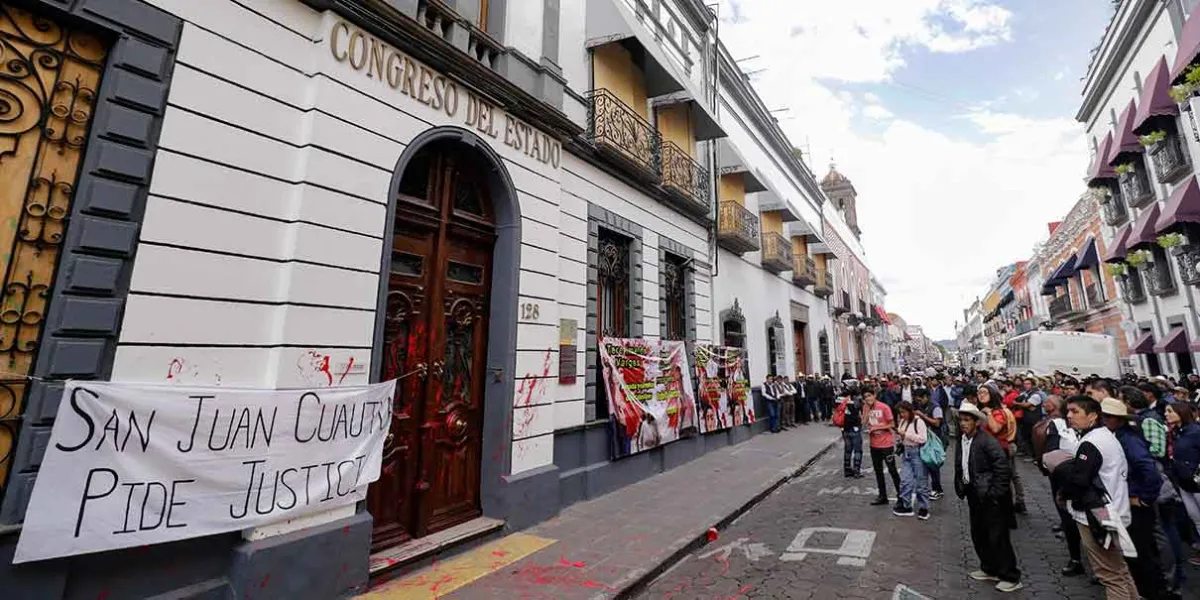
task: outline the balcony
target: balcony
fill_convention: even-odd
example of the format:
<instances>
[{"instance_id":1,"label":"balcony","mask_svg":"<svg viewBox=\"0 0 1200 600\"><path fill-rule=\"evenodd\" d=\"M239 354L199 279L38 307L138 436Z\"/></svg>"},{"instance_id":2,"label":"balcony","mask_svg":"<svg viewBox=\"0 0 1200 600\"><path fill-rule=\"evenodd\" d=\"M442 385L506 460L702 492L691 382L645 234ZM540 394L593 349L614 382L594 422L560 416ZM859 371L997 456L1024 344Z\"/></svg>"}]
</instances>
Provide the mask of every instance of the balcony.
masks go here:
<instances>
[{"instance_id":1,"label":"balcony","mask_svg":"<svg viewBox=\"0 0 1200 600\"><path fill-rule=\"evenodd\" d=\"M772 232L762 232L762 255L761 262L764 269L776 274L793 269L792 247L789 241L780 234Z\"/></svg>"},{"instance_id":2,"label":"balcony","mask_svg":"<svg viewBox=\"0 0 1200 600\"><path fill-rule=\"evenodd\" d=\"M754 213L735 201L722 201L720 205L718 219L718 243L726 249L739 255L760 250L759 231L759 219Z\"/></svg>"},{"instance_id":3,"label":"balcony","mask_svg":"<svg viewBox=\"0 0 1200 600\"><path fill-rule=\"evenodd\" d=\"M1131 162L1133 170L1119 175L1119 183L1122 196L1130 207L1139 208L1146 206L1155 200L1154 193L1150 186L1146 171L1139 161Z\"/></svg>"},{"instance_id":4,"label":"balcony","mask_svg":"<svg viewBox=\"0 0 1200 600\"><path fill-rule=\"evenodd\" d=\"M1087 300L1088 309L1098 307L1102 305L1106 302L1101 283L1097 282L1093 282L1085 287L1085 296Z\"/></svg>"},{"instance_id":5,"label":"balcony","mask_svg":"<svg viewBox=\"0 0 1200 600\"><path fill-rule=\"evenodd\" d=\"M803 288L816 283L817 277L815 262L813 258L809 256L794 256L793 281L795 284Z\"/></svg>"},{"instance_id":6,"label":"balcony","mask_svg":"<svg viewBox=\"0 0 1200 600\"><path fill-rule=\"evenodd\" d=\"M1118 226L1125 222L1128 218L1128 213L1121 195L1119 186L1110 188L1108 187L1103 188L1107 193L1100 191L1101 196L1099 202L1102 211L1105 224L1112 226Z\"/></svg>"},{"instance_id":7,"label":"balcony","mask_svg":"<svg viewBox=\"0 0 1200 600\"><path fill-rule=\"evenodd\" d=\"M661 137L658 131L632 108L607 89L596 89L588 92L588 139L601 153L626 167L634 174L654 183L660 181Z\"/></svg>"},{"instance_id":8,"label":"balcony","mask_svg":"<svg viewBox=\"0 0 1200 600\"><path fill-rule=\"evenodd\" d=\"M1168 264L1162 258L1158 258L1161 262L1149 263L1142 269L1147 291L1151 294L1159 297L1174 295L1178 290L1173 278Z\"/></svg>"},{"instance_id":9,"label":"balcony","mask_svg":"<svg viewBox=\"0 0 1200 600\"><path fill-rule=\"evenodd\" d=\"M1190 244L1179 247L1176 257L1180 278L1185 285L1200 285L1200 251L1200 246Z\"/></svg>"},{"instance_id":10,"label":"balcony","mask_svg":"<svg viewBox=\"0 0 1200 600\"><path fill-rule=\"evenodd\" d=\"M690 209L696 212L707 213L710 207L709 190L709 176L708 171L680 148L672 142L664 141L661 146L662 185L664 189Z\"/></svg>"},{"instance_id":11,"label":"balcony","mask_svg":"<svg viewBox=\"0 0 1200 600\"><path fill-rule=\"evenodd\" d=\"M1049 304L1049 310L1051 318L1056 320L1065 318L1071 314L1073 310L1069 294L1064 294L1053 299Z\"/></svg>"},{"instance_id":12,"label":"balcony","mask_svg":"<svg viewBox=\"0 0 1200 600\"><path fill-rule=\"evenodd\" d=\"M1146 295L1142 283L1141 277L1135 270L1128 275L1119 276L1118 279L1124 299L1128 304L1140 304L1146 302Z\"/></svg>"},{"instance_id":13,"label":"balcony","mask_svg":"<svg viewBox=\"0 0 1200 600\"><path fill-rule=\"evenodd\" d=\"M828 298L833 294L834 286L834 274L826 270L822 271L818 271L813 294L820 298Z\"/></svg>"},{"instance_id":14,"label":"balcony","mask_svg":"<svg viewBox=\"0 0 1200 600\"><path fill-rule=\"evenodd\" d=\"M849 292L843 290L841 293L840 301L833 306L833 313L835 317L851 312L851 304Z\"/></svg>"},{"instance_id":15,"label":"balcony","mask_svg":"<svg viewBox=\"0 0 1200 600\"><path fill-rule=\"evenodd\" d=\"M1166 184L1175 182L1184 175L1190 172L1190 162L1184 154L1179 135L1174 132L1168 132L1166 138L1162 141L1149 147L1147 151L1153 164L1156 178L1158 182Z\"/></svg>"}]
</instances>

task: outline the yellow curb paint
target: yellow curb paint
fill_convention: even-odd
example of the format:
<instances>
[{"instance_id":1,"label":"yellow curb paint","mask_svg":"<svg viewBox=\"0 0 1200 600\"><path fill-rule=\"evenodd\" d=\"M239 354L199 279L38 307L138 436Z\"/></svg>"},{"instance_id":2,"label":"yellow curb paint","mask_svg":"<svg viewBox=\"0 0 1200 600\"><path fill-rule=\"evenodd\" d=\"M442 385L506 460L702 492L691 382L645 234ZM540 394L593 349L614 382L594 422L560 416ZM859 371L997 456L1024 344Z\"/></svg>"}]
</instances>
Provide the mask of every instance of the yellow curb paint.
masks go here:
<instances>
[{"instance_id":1,"label":"yellow curb paint","mask_svg":"<svg viewBox=\"0 0 1200 600\"><path fill-rule=\"evenodd\" d=\"M442 597L490 573L500 569L553 544L556 540L518 533L487 544L445 562L440 562L387 583L357 598L380 600L430 600Z\"/></svg>"}]
</instances>

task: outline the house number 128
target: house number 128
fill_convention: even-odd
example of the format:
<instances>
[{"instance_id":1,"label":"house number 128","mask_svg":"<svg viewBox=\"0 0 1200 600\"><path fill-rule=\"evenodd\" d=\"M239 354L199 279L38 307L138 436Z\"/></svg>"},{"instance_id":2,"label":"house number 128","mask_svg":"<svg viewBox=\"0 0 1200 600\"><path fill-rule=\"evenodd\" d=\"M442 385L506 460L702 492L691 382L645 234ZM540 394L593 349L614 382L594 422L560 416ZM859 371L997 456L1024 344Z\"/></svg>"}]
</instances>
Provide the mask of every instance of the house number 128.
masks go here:
<instances>
[{"instance_id":1,"label":"house number 128","mask_svg":"<svg viewBox=\"0 0 1200 600\"><path fill-rule=\"evenodd\" d=\"M540 316L540 306L536 303L523 303L521 306L521 318L524 320L538 320Z\"/></svg>"}]
</instances>

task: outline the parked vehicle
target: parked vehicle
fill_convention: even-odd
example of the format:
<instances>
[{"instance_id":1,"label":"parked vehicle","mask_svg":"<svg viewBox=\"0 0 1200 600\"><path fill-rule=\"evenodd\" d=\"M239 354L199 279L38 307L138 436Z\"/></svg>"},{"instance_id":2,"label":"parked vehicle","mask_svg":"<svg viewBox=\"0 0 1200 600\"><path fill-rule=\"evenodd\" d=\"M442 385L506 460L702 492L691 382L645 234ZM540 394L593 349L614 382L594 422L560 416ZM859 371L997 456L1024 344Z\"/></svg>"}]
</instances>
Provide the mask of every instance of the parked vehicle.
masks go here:
<instances>
[{"instance_id":1,"label":"parked vehicle","mask_svg":"<svg viewBox=\"0 0 1200 600\"><path fill-rule=\"evenodd\" d=\"M1039 375L1048 375L1057 371L1076 376L1096 375L1115 378L1120 377L1122 372L1118 356L1116 339L1112 335L1080 332L1056 331L1032 331L1014 337L1007 342L1006 366L1009 373L1021 373L1031 371Z\"/></svg>"}]
</instances>

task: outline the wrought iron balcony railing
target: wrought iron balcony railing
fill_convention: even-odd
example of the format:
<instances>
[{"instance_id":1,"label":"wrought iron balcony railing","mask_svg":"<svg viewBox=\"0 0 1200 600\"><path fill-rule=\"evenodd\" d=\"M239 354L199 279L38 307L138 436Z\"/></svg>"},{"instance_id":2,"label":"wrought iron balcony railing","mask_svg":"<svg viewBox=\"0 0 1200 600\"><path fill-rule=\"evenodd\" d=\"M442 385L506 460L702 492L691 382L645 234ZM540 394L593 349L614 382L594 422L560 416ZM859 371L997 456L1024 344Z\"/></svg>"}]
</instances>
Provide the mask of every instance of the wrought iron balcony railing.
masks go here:
<instances>
[{"instance_id":1,"label":"wrought iron balcony railing","mask_svg":"<svg viewBox=\"0 0 1200 600\"><path fill-rule=\"evenodd\" d=\"M815 261L812 257L805 255L794 255L793 281L797 286L806 287L815 283L817 275L816 270Z\"/></svg>"},{"instance_id":2,"label":"wrought iron balcony railing","mask_svg":"<svg viewBox=\"0 0 1200 600\"><path fill-rule=\"evenodd\" d=\"M778 273L793 269L792 248L790 242L780 234L772 232L762 232L762 264L763 268L773 273Z\"/></svg>"},{"instance_id":3,"label":"wrought iron balcony railing","mask_svg":"<svg viewBox=\"0 0 1200 600\"><path fill-rule=\"evenodd\" d=\"M817 277L813 293L820 298L827 298L833 294L834 288L834 274L826 269L817 272Z\"/></svg>"},{"instance_id":4,"label":"wrought iron balcony railing","mask_svg":"<svg viewBox=\"0 0 1200 600\"><path fill-rule=\"evenodd\" d=\"M1200 285L1200 251L1200 246L1188 244L1181 247L1176 254L1176 258L1181 281L1186 285Z\"/></svg>"},{"instance_id":5,"label":"wrought iron balcony railing","mask_svg":"<svg viewBox=\"0 0 1200 600\"><path fill-rule=\"evenodd\" d=\"M1122 294L1126 302L1132 304L1140 304L1146 302L1146 294L1140 274L1135 270L1131 270L1129 274L1117 277L1122 291Z\"/></svg>"},{"instance_id":6,"label":"wrought iron balcony railing","mask_svg":"<svg viewBox=\"0 0 1200 600\"><path fill-rule=\"evenodd\" d=\"M661 134L632 108L607 89L599 88L588 92L588 138L600 152L623 163L639 176L657 182L660 176L661 154Z\"/></svg>"},{"instance_id":7,"label":"wrought iron balcony railing","mask_svg":"<svg viewBox=\"0 0 1200 600\"><path fill-rule=\"evenodd\" d=\"M1105 223L1110 226L1118 226L1123 223L1128 219L1128 211L1125 206L1125 203L1122 197L1120 186L1111 186L1109 189L1109 194L1108 198L1100 203Z\"/></svg>"},{"instance_id":8,"label":"wrought iron balcony railing","mask_svg":"<svg viewBox=\"0 0 1200 600\"><path fill-rule=\"evenodd\" d=\"M709 172L678 146L670 141L663 141L661 152L662 184L663 188L685 202L705 212L709 210Z\"/></svg>"},{"instance_id":9,"label":"wrought iron balcony railing","mask_svg":"<svg viewBox=\"0 0 1200 600\"><path fill-rule=\"evenodd\" d=\"M1175 294L1178 290L1168 265L1161 257L1158 262L1148 264L1142 270L1145 279L1144 283L1148 292L1156 296L1169 296Z\"/></svg>"},{"instance_id":10,"label":"wrought iron balcony railing","mask_svg":"<svg viewBox=\"0 0 1200 600\"><path fill-rule=\"evenodd\" d=\"M1122 196L1130 207L1139 208L1144 207L1154 200L1154 193L1150 185L1146 170L1139 160L1131 163L1133 170L1119 175L1119 182Z\"/></svg>"},{"instance_id":11,"label":"wrought iron balcony railing","mask_svg":"<svg viewBox=\"0 0 1200 600\"><path fill-rule=\"evenodd\" d=\"M1162 141L1148 148L1148 153L1153 164L1157 181L1161 183L1172 183L1190 171L1190 162L1184 153L1179 135L1174 132L1168 132L1167 137Z\"/></svg>"},{"instance_id":12,"label":"wrought iron balcony railing","mask_svg":"<svg viewBox=\"0 0 1200 600\"><path fill-rule=\"evenodd\" d=\"M1064 294L1053 299L1049 304L1049 310L1051 318L1056 319L1064 318L1073 311L1070 296L1069 294Z\"/></svg>"},{"instance_id":13,"label":"wrought iron balcony railing","mask_svg":"<svg viewBox=\"0 0 1200 600\"><path fill-rule=\"evenodd\" d=\"M833 312L835 316L839 316L851 312L850 294L846 291L842 291L841 294L840 299L833 307Z\"/></svg>"},{"instance_id":14,"label":"wrought iron balcony railing","mask_svg":"<svg viewBox=\"0 0 1200 600\"><path fill-rule=\"evenodd\" d=\"M718 223L718 243L729 251L739 254L760 250L759 231L759 219L754 213L735 201L722 201L719 206Z\"/></svg>"}]
</instances>

